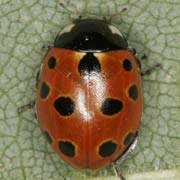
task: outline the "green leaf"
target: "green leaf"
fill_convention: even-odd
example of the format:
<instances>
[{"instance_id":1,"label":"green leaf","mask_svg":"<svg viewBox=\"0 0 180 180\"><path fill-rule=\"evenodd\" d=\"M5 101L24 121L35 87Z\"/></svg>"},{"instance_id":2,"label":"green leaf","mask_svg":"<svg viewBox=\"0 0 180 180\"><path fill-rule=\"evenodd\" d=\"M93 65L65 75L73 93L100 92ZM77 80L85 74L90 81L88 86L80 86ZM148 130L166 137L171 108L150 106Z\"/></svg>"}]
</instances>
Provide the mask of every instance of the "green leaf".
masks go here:
<instances>
[{"instance_id":1,"label":"green leaf","mask_svg":"<svg viewBox=\"0 0 180 180\"><path fill-rule=\"evenodd\" d=\"M0 0L0 106L0 180L7 180L83 180L87 179L92 180L114 180L116 179L111 166L97 172L81 172L70 167L56 155L44 139L38 126L37 121L34 116L34 110L31 109L19 115L17 112L18 107L28 103L35 99L36 94L35 81L35 77L46 51L41 48L44 44L51 44L59 31L65 26L70 23L75 16L71 16L58 5L59 1L44 0L34 1L16 0L12 1L6 0ZM86 0L63 1L68 8L74 11L79 11L85 17L103 18L105 16L120 12L126 6L128 11L114 17L112 21L124 34L128 39L131 46L135 48L139 54L144 53L148 55L148 60L142 62L142 69L145 70L158 63L162 64L162 68L153 72L148 76L142 78L144 94L144 111L141 125L139 142L135 150L120 167L127 180L180 180L180 89L180 4L179 0L132 0L128 1L118 0L98 0L94 1Z\"/></svg>"}]
</instances>

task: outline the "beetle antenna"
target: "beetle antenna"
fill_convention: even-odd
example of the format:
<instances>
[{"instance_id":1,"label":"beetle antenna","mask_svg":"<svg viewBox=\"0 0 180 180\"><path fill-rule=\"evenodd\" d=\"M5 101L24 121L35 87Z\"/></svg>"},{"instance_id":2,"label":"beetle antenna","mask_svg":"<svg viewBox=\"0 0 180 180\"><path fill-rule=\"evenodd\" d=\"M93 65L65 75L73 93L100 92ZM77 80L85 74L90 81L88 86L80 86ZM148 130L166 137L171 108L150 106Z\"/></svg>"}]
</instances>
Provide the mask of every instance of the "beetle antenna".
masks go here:
<instances>
[{"instance_id":1,"label":"beetle antenna","mask_svg":"<svg viewBox=\"0 0 180 180\"><path fill-rule=\"evenodd\" d=\"M66 7L64 4L60 2L59 5L67 12L71 15L72 14L79 17L80 19L81 17L81 16L79 12L77 11L73 11Z\"/></svg>"},{"instance_id":2,"label":"beetle antenna","mask_svg":"<svg viewBox=\"0 0 180 180\"><path fill-rule=\"evenodd\" d=\"M82 18L81 14L79 13L81 12L75 11L70 10L72 9L67 8L67 7L64 3L60 2L59 5L67 12L71 15L72 14L78 17L78 18ZM110 22L111 22L111 21L113 17L121 14L125 12L126 10L127 12L127 8L126 7L124 8L120 11L121 12L115 13L109 16L105 16L104 19L105 21Z\"/></svg>"},{"instance_id":3,"label":"beetle antenna","mask_svg":"<svg viewBox=\"0 0 180 180\"><path fill-rule=\"evenodd\" d=\"M112 163L114 171L114 172L118 178L120 180L126 180L122 175L118 167L117 168L117 163L115 162Z\"/></svg>"},{"instance_id":4,"label":"beetle antenna","mask_svg":"<svg viewBox=\"0 0 180 180\"><path fill-rule=\"evenodd\" d=\"M113 14L109 16L105 16L105 20L109 22L111 22L112 18L118 15L120 15L128 10L127 9L126 7L124 8L119 12Z\"/></svg>"}]
</instances>

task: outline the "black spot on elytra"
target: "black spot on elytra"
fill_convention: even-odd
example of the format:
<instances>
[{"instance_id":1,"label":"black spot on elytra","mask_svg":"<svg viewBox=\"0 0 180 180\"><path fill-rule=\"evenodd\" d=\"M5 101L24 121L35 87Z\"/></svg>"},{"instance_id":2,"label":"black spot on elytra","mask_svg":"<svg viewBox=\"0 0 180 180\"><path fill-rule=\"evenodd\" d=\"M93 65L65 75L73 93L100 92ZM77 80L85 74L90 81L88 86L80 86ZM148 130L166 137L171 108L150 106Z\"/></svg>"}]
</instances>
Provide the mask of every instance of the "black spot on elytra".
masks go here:
<instances>
[{"instance_id":1,"label":"black spot on elytra","mask_svg":"<svg viewBox=\"0 0 180 180\"><path fill-rule=\"evenodd\" d=\"M48 95L50 91L50 89L48 85L44 82L43 82L41 86L40 95L42 99L45 99Z\"/></svg>"},{"instance_id":2,"label":"black spot on elytra","mask_svg":"<svg viewBox=\"0 0 180 180\"><path fill-rule=\"evenodd\" d=\"M117 144L113 142L111 140L104 142L99 148L99 155L102 157L107 157L113 154L115 151L117 147Z\"/></svg>"},{"instance_id":3,"label":"black spot on elytra","mask_svg":"<svg viewBox=\"0 0 180 180\"><path fill-rule=\"evenodd\" d=\"M101 112L106 115L113 115L119 112L120 112L123 107L123 103L119 100L110 98L107 98L103 103L101 108Z\"/></svg>"},{"instance_id":4,"label":"black spot on elytra","mask_svg":"<svg viewBox=\"0 0 180 180\"><path fill-rule=\"evenodd\" d=\"M74 145L70 142L66 141L59 141L58 144L60 151L65 155L70 157L74 157L75 155L75 149Z\"/></svg>"},{"instance_id":5,"label":"black spot on elytra","mask_svg":"<svg viewBox=\"0 0 180 180\"><path fill-rule=\"evenodd\" d=\"M123 66L126 71L130 71L132 68L132 64L130 60L126 59L123 61Z\"/></svg>"},{"instance_id":6,"label":"black spot on elytra","mask_svg":"<svg viewBox=\"0 0 180 180\"><path fill-rule=\"evenodd\" d=\"M56 64L56 61L55 56L54 58L53 56L49 58L48 61L48 67L51 69L55 68Z\"/></svg>"},{"instance_id":7,"label":"black spot on elytra","mask_svg":"<svg viewBox=\"0 0 180 180\"><path fill-rule=\"evenodd\" d=\"M134 140L136 136L136 133L129 132L129 135L128 133L124 140L124 142L123 142L125 146L127 146L131 144Z\"/></svg>"},{"instance_id":8,"label":"black spot on elytra","mask_svg":"<svg viewBox=\"0 0 180 180\"><path fill-rule=\"evenodd\" d=\"M138 90L136 85L132 85L129 89L128 94L129 92L129 97L134 100L137 100L138 96Z\"/></svg>"},{"instance_id":9,"label":"black spot on elytra","mask_svg":"<svg viewBox=\"0 0 180 180\"><path fill-rule=\"evenodd\" d=\"M101 66L98 60L93 54L94 53L87 53L80 61L79 65L78 66L78 70L81 75L86 75L92 73L99 73L101 70Z\"/></svg>"},{"instance_id":10,"label":"black spot on elytra","mask_svg":"<svg viewBox=\"0 0 180 180\"><path fill-rule=\"evenodd\" d=\"M48 142L50 144L52 144L52 139L48 132L47 131L43 131L43 134L45 138Z\"/></svg>"},{"instance_id":11,"label":"black spot on elytra","mask_svg":"<svg viewBox=\"0 0 180 180\"><path fill-rule=\"evenodd\" d=\"M68 97L59 97L59 98L55 100L54 105L55 108L60 115L64 116L68 116L72 114L74 112L75 106L74 102Z\"/></svg>"}]
</instances>

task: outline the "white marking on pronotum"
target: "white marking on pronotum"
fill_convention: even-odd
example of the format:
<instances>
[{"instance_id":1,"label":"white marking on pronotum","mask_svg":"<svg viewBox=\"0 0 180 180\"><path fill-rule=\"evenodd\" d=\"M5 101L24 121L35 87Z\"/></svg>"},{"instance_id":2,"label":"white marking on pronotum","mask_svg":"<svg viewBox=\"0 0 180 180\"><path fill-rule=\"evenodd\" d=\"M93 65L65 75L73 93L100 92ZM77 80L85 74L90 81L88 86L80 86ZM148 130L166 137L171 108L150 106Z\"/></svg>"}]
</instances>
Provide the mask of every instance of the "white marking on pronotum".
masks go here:
<instances>
[{"instance_id":1,"label":"white marking on pronotum","mask_svg":"<svg viewBox=\"0 0 180 180\"><path fill-rule=\"evenodd\" d=\"M123 36L124 35L120 32L121 31L114 26L113 25L109 25L109 28L113 34L117 34L121 36L122 38Z\"/></svg>"},{"instance_id":2,"label":"white marking on pronotum","mask_svg":"<svg viewBox=\"0 0 180 180\"><path fill-rule=\"evenodd\" d=\"M64 33L66 33L70 32L75 25L76 24L71 24L67 26L59 33L59 36Z\"/></svg>"}]
</instances>

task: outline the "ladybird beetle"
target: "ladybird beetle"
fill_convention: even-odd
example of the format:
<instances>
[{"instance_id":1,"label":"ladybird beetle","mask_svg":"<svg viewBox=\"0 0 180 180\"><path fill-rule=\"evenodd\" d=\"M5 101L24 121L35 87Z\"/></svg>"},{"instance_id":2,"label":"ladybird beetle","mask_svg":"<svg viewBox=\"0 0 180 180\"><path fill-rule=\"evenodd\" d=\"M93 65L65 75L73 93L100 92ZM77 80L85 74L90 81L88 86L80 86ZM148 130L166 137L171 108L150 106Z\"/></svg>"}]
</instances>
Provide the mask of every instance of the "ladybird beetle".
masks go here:
<instances>
[{"instance_id":1,"label":"ladybird beetle","mask_svg":"<svg viewBox=\"0 0 180 180\"><path fill-rule=\"evenodd\" d=\"M142 113L143 103L141 81L140 63L132 49L128 47L128 42L121 32L114 26L106 20L88 19L78 19L72 24L63 29L57 36L52 47L49 48L45 56L37 78L37 97L35 102L36 114L40 127L49 143L62 159L75 168L96 170L123 160L135 146L137 141L138 131ZM124 179L120 174L120 179Z\"/></svg>"}]
</instances>

